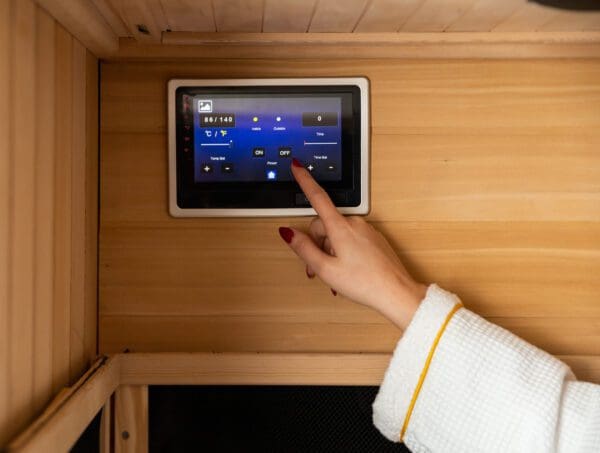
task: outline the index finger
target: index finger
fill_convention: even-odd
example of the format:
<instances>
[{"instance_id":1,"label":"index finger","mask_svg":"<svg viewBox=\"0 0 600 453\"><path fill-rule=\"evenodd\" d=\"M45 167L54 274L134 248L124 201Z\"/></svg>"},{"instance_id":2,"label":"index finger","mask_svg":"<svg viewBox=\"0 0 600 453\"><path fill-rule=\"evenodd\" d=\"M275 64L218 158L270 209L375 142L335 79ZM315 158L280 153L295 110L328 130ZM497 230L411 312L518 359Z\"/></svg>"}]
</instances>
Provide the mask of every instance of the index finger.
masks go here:
<instances>
[{"instance_id":1,"label":"index finger","mask_svg":"<svg viewBox=\"0 0 600 453\"><path fill-rule=\"evenodd\" d=\"M337 211L337 209L327 193L315 180L312 176L297 159L293 158L292 163L292 173L311 205L315 210L325 225L336 223L342 220L343 216Z\"/></svg>"}]
</instances>

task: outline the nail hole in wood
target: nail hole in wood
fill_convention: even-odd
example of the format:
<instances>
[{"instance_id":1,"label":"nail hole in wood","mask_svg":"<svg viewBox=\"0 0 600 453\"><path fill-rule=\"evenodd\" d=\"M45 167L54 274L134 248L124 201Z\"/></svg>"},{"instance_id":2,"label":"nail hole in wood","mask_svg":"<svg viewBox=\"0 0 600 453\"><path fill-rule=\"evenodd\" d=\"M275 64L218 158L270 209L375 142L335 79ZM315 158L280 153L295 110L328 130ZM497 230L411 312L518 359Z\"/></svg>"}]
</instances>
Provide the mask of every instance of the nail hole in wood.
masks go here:
<instances>
[{"instance_id":1,"label":"nail hole in wood","mask_svg":"<svg viewBox=\"0 0 600 453\"><path fill-rule=\"evenodd\" d=\"M122 432L122 438L125 440L127 440L130 436L129 432L125 430L125 431Z\"/></svg>"},{"instance_id":2,"label":"nail hole in wood","mask_svg":"<svg viewBox=\"0 0 600 453\"><path fill-rule=\"evenodd\" d=\"M143 24L137 24L137 28L140 33L149 35L150 33L147 27Z\"/></svg>"}]
</instances>

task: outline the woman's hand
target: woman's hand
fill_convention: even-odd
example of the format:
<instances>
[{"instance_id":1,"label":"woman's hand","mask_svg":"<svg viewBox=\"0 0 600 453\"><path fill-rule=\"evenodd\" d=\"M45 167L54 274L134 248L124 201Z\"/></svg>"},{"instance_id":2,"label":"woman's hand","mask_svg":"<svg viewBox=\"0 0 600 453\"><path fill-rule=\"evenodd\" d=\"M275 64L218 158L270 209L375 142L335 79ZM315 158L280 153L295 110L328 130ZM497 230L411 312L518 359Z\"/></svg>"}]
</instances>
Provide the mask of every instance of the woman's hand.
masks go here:
<instances>
[{"instance_id":1,"label":"woman's hand","mask_svg":"<svg viewBox=\"0 0 600 453\"><path fill-rule=\"evenodd\" d=\"M339 213L327 194L318 184L300 162L294 159L292 165L292 173L318 215L310 224L308 235L298 230L285 227L279 229L280 235L306 264L307 275L312 278L315 274L331 287L334 294L338 291L350 299L375 309L381 313L403 330L407 327L426 292L426 286L413 280L385 238L361 217L344 217Z\"/></svg>"}]
</instances>

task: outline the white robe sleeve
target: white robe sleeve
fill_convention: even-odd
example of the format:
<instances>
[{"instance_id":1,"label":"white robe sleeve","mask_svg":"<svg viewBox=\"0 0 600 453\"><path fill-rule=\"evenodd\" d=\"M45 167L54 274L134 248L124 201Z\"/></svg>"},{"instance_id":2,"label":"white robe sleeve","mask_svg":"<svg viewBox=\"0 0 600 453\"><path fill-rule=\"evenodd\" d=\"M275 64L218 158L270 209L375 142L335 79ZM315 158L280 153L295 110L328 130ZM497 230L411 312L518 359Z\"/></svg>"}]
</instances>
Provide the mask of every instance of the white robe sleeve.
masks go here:
<instances>
[{"instance_id":1,"label":"white robe sleeve","mask_svg":"<svg viewBox=\"0 0 600 453\"><path fill-rule=\"evenodd\" d=\"M412 452L503 452L600 452L600 386L577 381L567 365L502 328L490 323L459 305L459 298L432 284L413 319L396 348L373 406L373 423L385 437L396 442L402 440Z\"/></svg>"}]
</instances>

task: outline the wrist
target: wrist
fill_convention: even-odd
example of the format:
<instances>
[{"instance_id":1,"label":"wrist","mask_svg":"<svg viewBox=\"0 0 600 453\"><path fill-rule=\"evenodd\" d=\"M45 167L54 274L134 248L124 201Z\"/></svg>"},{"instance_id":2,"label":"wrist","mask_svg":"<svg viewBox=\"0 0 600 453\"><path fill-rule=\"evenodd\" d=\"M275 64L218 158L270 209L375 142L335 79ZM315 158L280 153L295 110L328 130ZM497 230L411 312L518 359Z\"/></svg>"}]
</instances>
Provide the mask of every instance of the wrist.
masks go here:
<instances>
[{"instance_id":1,"label":"wrist","mask_svg":"<svg viewBox=\"0 0 600 453\"><path fill-rule=\"evenodd\" d=\"M427 289L426 285L414 282L410 286L404 285L383 303L379 309L382 314L393 323L402 330L406 330L413 318L420 304L426 295Z\"/></svg>"}]
</instances>

